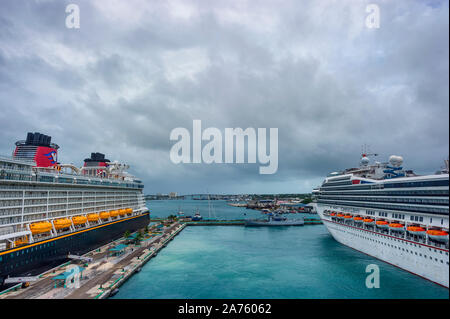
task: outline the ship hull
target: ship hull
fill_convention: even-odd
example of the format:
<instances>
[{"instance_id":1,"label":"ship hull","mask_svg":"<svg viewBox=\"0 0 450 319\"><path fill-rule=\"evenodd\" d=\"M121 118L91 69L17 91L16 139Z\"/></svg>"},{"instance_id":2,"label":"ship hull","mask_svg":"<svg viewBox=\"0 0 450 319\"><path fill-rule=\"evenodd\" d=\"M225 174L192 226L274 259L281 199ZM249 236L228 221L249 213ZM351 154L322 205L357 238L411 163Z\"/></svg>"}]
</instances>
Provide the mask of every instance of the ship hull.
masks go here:
<instances>
[{"instance_id":1,"label":"ship hull","mask_svg":"<svg viewBox=\"0 0 450 319\"><path fill-rule=\"evenodd\" d=\"M64 263L69 261L68 254L81 255L98 248L112 241L121 238L126 231L133 232L139 229L143 228L149 224L149 211L138 216L135 216L95 226L85 229L32 244L26 245L3 252L0 256L0 289L3 285L4 279L8 277L29 276L35 276Z\"/></svg>"},{"instance_id":2,"label":"ship hull","mask_svg":"<svg viewBox=\"0 0 450 319\"><path fill-rule=\"evenodd\" d=\"M376 232L358 227L343 224L329 219L323 214L324 208L319 205L318 210L321 219L334 239L340 243L390 264L436 283L447 288L449 287L449 251L445 249L434 247L393 236Z\"/></svg>"}]
</instances>

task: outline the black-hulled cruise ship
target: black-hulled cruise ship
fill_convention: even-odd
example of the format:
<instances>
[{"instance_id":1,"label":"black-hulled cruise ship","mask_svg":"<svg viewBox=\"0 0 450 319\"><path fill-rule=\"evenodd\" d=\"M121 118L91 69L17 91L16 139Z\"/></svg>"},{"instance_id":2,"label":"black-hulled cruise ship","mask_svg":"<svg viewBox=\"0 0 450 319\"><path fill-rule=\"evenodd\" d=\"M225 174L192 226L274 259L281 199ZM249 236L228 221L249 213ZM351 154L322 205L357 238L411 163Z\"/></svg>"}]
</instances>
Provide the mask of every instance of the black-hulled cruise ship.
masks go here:
<instances>
[{"instance_id":1,"label":"black-hulled cruise ship","mask_svg":"<svg viewBox=\"0 0 450 319\"><path fill-rule=\"evenodd\" d=\"M102 153L92 153L90 158L84 160L84 166L80 168L70 164L60 164L57 160L58 145L51 143L51 137L38 133L28 133L26 140L16 142L16 147L12 157L0 156L0 288L4 286L6 278L25 276L34 276L68 261L68 254L80 255L84 254L122 236L127 230L132 232L149 224L149 211L145 204L142 182L126 172L127 165L109 161Z\"/></svg>"}]
</instances>

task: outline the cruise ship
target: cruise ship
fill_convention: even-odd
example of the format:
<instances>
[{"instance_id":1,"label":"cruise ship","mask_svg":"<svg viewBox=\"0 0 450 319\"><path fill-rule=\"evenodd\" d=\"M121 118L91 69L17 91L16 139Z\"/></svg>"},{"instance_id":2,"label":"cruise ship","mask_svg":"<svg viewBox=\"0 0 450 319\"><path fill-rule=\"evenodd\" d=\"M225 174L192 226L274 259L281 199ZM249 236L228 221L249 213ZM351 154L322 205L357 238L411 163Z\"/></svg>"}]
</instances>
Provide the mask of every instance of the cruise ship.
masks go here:
<instances>
[{"instance_id":1,"label":"cruise ship","mask_svg":"<svg viewBox=\"0 0 450 319\"><path fill-rule=\"evenodd\" d=\"M127 173L128 165L109 161L102 153L92 153L90 158L84 159L84 165L80 168L70 164L60 164L57 157L59 146L51 142L51 137L37 132L28 134L26 140L18 141L12 156L0 156L0 288L5 287L16 278L36 276L69 260L69 255L81 255L121 237L127 230L133 232L149 224L149 211L146 206L143 191L144 185L140 180Z\"/></svg>"},{"instance_id":2,"label":"cruise ship","mask_svg":"<svg viewBox=\"0 0 450 319\"><path fill-rule=\"evenodd\" d=\"M313 191L318 214L332 236L340 243L448 288L449 284L449 175L448 160L445 161L445 166L432 175L417 175L412 171L403 169L403 157L394 155L390 156L389 161L384 163L372 161L367 154L363 154L359 167L331 173L319 187Z\"/></svg>"}]
</instances>

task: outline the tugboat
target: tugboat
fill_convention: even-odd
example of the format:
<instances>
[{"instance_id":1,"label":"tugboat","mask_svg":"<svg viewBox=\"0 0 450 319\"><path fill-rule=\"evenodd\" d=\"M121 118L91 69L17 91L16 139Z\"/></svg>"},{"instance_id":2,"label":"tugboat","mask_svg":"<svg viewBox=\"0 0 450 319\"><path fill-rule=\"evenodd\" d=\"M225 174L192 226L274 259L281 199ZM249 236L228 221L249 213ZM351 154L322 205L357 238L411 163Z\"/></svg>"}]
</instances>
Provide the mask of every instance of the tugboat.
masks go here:
<instances>
[{"instance_id":1,"label":"tugboat","mask_svg":"<svg viewBox=\"0 0 450 319\"><path fill-rule=\"evenodd\" d=\"M286 217L280 216L280 214L276 212L272 213L269 213L268 216L267 220L246 220L245 222L245 226L303 226L304 224L304 220L303 218L297 219L289 219Z\"/></svg>"},{"instance_id":2,"label":"tugboat","mask_svg":"<svg viewBox=\"0 0 450 319\"><path fill-rule=\"evenodd\" d=\"M203 219L198 210L197 210L195 214L192 218L191 220L194 221L199 221Z\"/></svg>"}]
</instances>

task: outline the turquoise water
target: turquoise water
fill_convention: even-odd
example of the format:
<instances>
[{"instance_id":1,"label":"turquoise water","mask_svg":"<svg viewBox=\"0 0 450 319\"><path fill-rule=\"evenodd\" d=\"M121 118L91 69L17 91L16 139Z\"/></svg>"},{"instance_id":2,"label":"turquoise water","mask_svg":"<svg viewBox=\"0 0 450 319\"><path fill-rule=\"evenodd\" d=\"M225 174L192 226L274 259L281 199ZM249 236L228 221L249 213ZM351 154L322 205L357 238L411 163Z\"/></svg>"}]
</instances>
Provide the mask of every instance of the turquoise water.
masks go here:
<instances>
[{"instance_id":1,"label":"turquoise water","mask_svg":"<svg viewBox=\"0 0 450 319\"><path fill-rule=\"evenodd\" d=\"M342 245L334 240L323 225L307 225L300 227L248 228L240 226L203 226L187 227L154 258L147 263L140 272L128 280L113 298L148 298L152 299L231 298L315 298L448 298L450 293L447 289ZM207 201L152 201L148 202L152 215L163 216L176 212L179 206L188 214L188 207L194 210L197 205L204 217L208 216ZM260 213L240 208L228 207L224 202L214 201L217 218L230 218L261 217ZM380 288L367 289L365 283L367 274L365 270L368 264L377 264L380 270Z\"/></svg>"}]
</instances>

